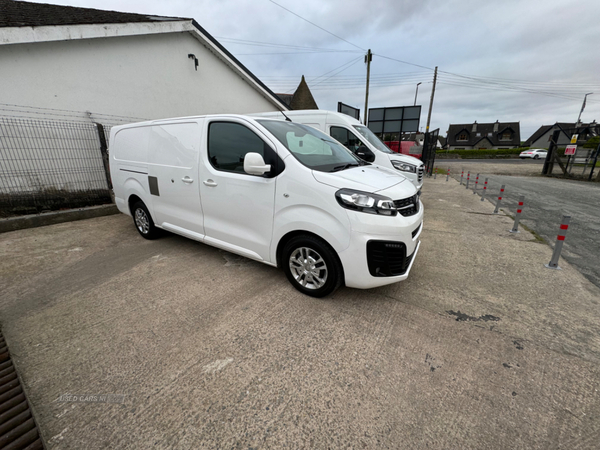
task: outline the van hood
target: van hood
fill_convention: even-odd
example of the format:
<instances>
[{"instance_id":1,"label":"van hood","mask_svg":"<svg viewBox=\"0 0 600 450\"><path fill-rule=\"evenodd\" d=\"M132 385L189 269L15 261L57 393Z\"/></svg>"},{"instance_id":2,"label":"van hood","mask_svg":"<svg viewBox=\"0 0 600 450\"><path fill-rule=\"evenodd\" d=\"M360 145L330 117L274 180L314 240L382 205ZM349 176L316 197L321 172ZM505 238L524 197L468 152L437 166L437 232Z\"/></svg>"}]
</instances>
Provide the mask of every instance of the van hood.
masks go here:
<instances>
[{"instance_id":1,"label":"van hood","mask_svg":"<svg viewBox=\"0 0 600 450\"><path fill-rule=\"evenodd\" d=\"M339 189L346 188L374 193L400 184L407 180L405 177L398 173L389 169L375 165L365 165L351 168L336 172L328 172L312 171L314 178L319 182ZM412 183L405 183L408 184L412 186Z\"/></svg>"}]
</instances>

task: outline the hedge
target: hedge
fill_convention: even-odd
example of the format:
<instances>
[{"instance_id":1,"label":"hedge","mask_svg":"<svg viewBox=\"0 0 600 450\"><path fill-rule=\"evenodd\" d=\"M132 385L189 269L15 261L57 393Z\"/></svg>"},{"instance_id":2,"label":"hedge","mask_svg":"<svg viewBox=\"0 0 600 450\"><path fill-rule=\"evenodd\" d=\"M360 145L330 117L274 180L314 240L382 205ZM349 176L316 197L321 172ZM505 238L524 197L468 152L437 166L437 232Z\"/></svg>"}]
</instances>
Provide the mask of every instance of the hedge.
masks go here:
<instances>
[{"instance_id":1,"label":"hedge","mask_svg":"<svg viewBox=\"0 0 600 450\"><path fill-rule=\"evenodd\" d=\"M445 154L454 155L459 155L462 159L489 157L490 158L500 158L509 157L512 155L517 155L524 151L530 148L517 148L515 149L487 149L465 150L437 150L436 154L437 153L441 155Z\"/></svg>"}]
</instances>

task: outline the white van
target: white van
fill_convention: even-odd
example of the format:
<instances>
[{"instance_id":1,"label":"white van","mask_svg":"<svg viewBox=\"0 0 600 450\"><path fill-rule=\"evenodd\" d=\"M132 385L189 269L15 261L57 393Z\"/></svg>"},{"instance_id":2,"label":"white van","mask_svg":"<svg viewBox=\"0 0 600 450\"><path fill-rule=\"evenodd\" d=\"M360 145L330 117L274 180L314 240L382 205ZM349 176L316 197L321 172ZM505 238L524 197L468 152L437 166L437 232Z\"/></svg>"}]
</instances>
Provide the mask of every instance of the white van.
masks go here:
<instances>
[{"instance_id":1,"label":"white van","mask_svg":"<svg viewBox=\"0 0 600 450\"><path fill-rule=\"evenodd\" d=\"M417 158L392 151L368 128L352 117L342 113L322 110L300 110L296 111L288 111L284 113L291 121L300 123L314 127L329 135L341 143L362 159L369 162L398 171L412 182L418 190L422 189L424 169L424 164ZM284 118L281 112L251 114L257 117Z\"/></svg>"},{"instance_id":2,"label":"white van","mask_svg":"<svg viewBox=\"0 0 600 450\"><path fill-rule=\"evenodd\" d=\"M397 172L364 162L330 137L311 127L283 120L261 119L237 115L215 115L152 121L113 127L110 136L110 168L116 203L120 211L133 217L136 228L143 237L150 239L158 237L162 229L283 269L293 286L305 294L317 297L328 295L342 284L356 288L370 288L390 284L407 278L418 250L423 218L423 209L416 188Z\"/></svg>"}]
</instances>

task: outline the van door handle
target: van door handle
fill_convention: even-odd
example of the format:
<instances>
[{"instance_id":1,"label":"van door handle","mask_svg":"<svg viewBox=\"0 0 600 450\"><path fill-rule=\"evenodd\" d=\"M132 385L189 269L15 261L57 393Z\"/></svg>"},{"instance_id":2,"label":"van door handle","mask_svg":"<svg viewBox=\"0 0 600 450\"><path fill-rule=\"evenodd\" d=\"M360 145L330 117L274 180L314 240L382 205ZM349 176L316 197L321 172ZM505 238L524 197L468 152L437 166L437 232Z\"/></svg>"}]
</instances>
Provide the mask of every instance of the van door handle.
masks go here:
<instances>
[{"instance_id":1,"label":"van door handle","mask_svg":"<svg viewBox=\"0 0 600 450\"><path fill-rule=\"evenodd\" d=\"M202 182L207 186L211 186L212 187L217 186L217 183L211 179L209 179Z\"/></svg>"},{"instance_id":2,"label":"van door handle","mask_svg":"<svg viewBox=\"0 0 600 450\"><path fill-rule=\"evenodd\" d=\"M182 177L182 181L189 184L192 183L193 183L194 180L191 178L187 176L186 175L183 179Z\"/></svg>"}]
</instances>

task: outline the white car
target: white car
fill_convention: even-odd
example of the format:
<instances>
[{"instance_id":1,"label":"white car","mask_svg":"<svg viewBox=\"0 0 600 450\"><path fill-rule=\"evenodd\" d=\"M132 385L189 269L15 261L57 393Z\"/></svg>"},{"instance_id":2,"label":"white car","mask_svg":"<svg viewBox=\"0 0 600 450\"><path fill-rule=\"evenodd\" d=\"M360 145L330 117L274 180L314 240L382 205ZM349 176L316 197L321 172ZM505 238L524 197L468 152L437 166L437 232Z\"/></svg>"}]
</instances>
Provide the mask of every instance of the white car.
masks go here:
<instances>
[{"instance_id":1,"label":"white car","mask_svg":"<svg viewBox=\"0 0 600 450\"><path fill-rule=\"evenodd\" d=\"M287 121L236 115L215 115L162 120L112 127L110 138L110 171L114 187L115 203L120 211L132 217L137 230L144 238L155 239L162 229L283 269L292 285L301 292L314 297L327 296L341 285L365 289L391 284L407 278L419 249L423 218L423 207L415 186L398 172L363 161L334 139L312 127Z\"/></svg>"},{"instance_id":2,"label":"white car","mask_svg":"<svg viewBox=\"0 0 600 450\"><path fill-rule=\"evenodd\" d=\"M531 150L527 150L520 153L519 158L523 159L527 158L538 159L545 159L547 154L547 150L545 149L529 149Z\"/></svg>"}]
</instances>

